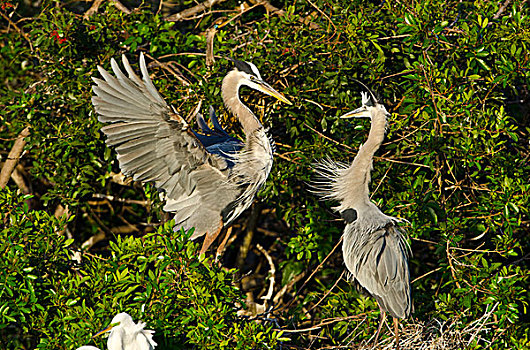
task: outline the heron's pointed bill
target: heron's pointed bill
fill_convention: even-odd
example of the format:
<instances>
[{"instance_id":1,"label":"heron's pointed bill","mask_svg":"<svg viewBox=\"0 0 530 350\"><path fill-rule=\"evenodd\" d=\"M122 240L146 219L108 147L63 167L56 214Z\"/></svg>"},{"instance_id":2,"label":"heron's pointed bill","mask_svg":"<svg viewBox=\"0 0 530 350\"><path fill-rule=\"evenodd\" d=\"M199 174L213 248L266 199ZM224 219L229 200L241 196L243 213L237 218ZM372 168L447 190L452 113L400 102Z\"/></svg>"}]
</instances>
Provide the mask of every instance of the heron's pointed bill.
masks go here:
<instances>
[{"instance_id":1,"label":"heron's pointed bill","mask_svg":"<svg viewBox=\"0 0 530 350\"><path fill-rule=\"evenodd\" d=\"M283 102L289 104L287 105L292 105L292 104L284 95L277 91L268 84L262 80L254 80L255 86L254 84L255 89L262 92L266 94L274 97Z\"/></svg>"},{"instance_id":2,"label":"heron's pointed bill","mask_svg":"<svg viewBox=\"0 0 530 350\"><path fill-rule=\"evenodd\" d=\"M349 118L361 118L370 117L370 114L366 108L364 106L349 112L339 117L344 119Z\"/></svg>"},{"instance_id":3,"label":"heron's pointed bill","mask_svg":"<svg viewBox=\"0 0 530 350\"><path fill-rule=\"evenodd\" d=\"M119 322L118 322L110 324L110 325L106 328L98 332L91 337L94 338L99 336L107 332L108 332L114 327L120 324Z\"/></svg>"}]
</instances>

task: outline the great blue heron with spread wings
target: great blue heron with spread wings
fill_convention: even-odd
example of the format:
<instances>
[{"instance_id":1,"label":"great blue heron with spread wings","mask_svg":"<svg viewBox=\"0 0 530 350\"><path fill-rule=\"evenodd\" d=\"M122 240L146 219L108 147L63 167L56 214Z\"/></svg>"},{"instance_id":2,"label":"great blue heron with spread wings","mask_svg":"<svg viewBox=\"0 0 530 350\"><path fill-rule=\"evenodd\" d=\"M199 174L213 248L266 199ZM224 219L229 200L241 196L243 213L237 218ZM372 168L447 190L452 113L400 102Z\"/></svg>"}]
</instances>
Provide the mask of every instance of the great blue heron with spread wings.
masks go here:
<instances>
[{"instance_id":1,"label":"great blue heron with spread wings","mask_svg":"<svg viewBox=\"0 0 530 350\"><path fill-rule=\"evenodd\" d=\"M92 100L100 122L112 124L103 127L107 145L116 149L120 168L125 175L132 176L134 181L154 182L156 188L164 192L166 196L164 211L174 213L175 229L195 229L191 239L206 235L200 253L205 252L223 228L231 223L246 209L250 206L257 192L264 184L270 172L273 160L273 147L264 127L248 107L241 102L239 92L240 86L246 86L272 96L285 103L292 103L264 81L255 65L249 62L234 60L235 68L224 77L222 84L222 98L227 108L239 119L246 137L245 142L229 136L220 126L214 113L210 113L213 129L209 128L202 116L198 115L198 123L202 133L192 131L186 121L173 112L157 91L149 76L142 53L139 62L142 78L136 75L124 55L122 59L128 78L120 69L115 60L111 58L111 64L115 77L98 65L98 69L104 80L92 78L97 85L92 87L95 95Z\"/></svg>"},{"instance_id":2,"label":"great blue heron with spread wings","mask_svg":"<svg viewBox=\"0 0 530 350\"><path fill-rule=\"evenodd\" d=\"M408 258L410 249L399 226L400 219L386 215L370 200L369 191L373 157L384 139L388 113L385 107L377 101L370 89L368 93L362 93L362 107L342 115L342 118L367 117L371 119L371 126L368 138L359 150L351 165L334 162L328 159L317 164L315 170L321 179L313 184L318 194L325 198L339 201L339 206L335 208L346 222L342 247L344 260L352 278L368 291L377 301L381 310L381 319L375 338L376 343L387 312L393 317L396 340L398 346L398 318L409 317L413 309L411 294Z\"/></svg>"},{"instance_id":3,"label":"great blue heron with spread wings","mask_svg":"<svg viewBox=\"0 0 530 350\"><path fill-rule=\"evenodd\" d=\"M108 332L109 334L107 342L108 350L152 350L158 345L153 339L154 331L145 329L145 323L141 322L135 323L130 315L124 312L116 315L112 320L109 326L94 335L93 338ZM96 347L92 346L83 346L76 349L78 350L100 350Z\"/></svg>"}]
</instances>

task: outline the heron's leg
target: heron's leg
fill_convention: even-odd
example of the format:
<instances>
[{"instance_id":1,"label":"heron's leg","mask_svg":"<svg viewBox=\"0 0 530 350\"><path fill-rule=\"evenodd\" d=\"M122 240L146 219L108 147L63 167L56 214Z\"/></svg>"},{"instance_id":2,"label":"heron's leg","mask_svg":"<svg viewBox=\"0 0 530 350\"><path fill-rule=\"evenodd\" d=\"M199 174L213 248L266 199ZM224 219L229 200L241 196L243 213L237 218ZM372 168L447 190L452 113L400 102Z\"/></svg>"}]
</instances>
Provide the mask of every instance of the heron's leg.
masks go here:
<instances>
[{"instance_id":1,"label":"heron's leg","mask_svg":"<svg viewBox=\"0 0 530 350\"><path fill-rule=\"evenodd\" d=\"M216 261L218 260L220 256L224 253L224 249L226 244L228 240L231 235L232 230L232 226L230 226L227 230L227 231L223 240L219 246L216 252Z\"/></svg>"},{"instance_id":2,"label":"heron's leg","mask_svg":"<svg viewBox=\"0 0 530 350\"><path fill-rule=\"evenodd\" d=\"M211 234L208 232L206 233L200 253L201 254L205 253L216 238L220 233L223 227L223 223L221 221L219 227L215 233Z\"/></svg>"},{"instance_id":3,"label":"heron's leg","mask_svg":"<svg viewBox=\"0 0 530 350\"><path fill-rule=\"evenodd\" d=\"M395 349L398 350L399 350L399 337L398 318L393 317L394 328L395 338L396 346L395 344Z\"/></svg>"},{"instance_id":4,"label":"heron's leg","mask_svg":"<svg viewBox=\"0 0 530 350\"><path fill-rule=\"evenodd\" d=\"M378 338L382 327L384 322L385 322L386 313L387 312L381 309L381 314L380 321L376 334L374 342L374 344L377 344Z\"/></svg>"}]
</instances>

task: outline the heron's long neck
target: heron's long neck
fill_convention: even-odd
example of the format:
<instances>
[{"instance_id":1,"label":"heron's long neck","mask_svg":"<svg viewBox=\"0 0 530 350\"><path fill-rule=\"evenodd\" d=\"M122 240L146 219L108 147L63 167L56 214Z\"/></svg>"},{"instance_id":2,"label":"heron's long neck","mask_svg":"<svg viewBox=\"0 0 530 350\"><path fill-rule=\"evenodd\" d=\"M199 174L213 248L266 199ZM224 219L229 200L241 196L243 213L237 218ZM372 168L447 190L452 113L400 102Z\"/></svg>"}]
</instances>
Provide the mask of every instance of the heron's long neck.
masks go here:
<instances>
[{"instance_id":1,"label":"heron's long neck","mask_svg":"<svg viewBox=\"0 0 530 350\"><path fill-rule=\"evenodd\" d=\"M371 126L368 138L364 144L361 147L357 155L345 175L345 184L348 188L348 192L357 194L351 199L366 201L369 201L369 191L370 173L372 169L372 163L374 154L379 148L384 138L386 123L386 114L382 113L372 113L372 119ZM358 203L346 203L353 206Z\"/></svg>"},{"instance_id":2,"label":"heron's long neck","mask_svg":"<svg viewBox=\"0 0 530 350\"><path fill-rule=\"evenodd\" d=\"M255 115L251 112L249 108L242 103L239 97L240 79L239 73L235 70L233 70L224 77L222 85L222 95L225 105L239 120L246 135L250 134L254 131L262 127L262 125Z\"/></svg>"}]
</instances>

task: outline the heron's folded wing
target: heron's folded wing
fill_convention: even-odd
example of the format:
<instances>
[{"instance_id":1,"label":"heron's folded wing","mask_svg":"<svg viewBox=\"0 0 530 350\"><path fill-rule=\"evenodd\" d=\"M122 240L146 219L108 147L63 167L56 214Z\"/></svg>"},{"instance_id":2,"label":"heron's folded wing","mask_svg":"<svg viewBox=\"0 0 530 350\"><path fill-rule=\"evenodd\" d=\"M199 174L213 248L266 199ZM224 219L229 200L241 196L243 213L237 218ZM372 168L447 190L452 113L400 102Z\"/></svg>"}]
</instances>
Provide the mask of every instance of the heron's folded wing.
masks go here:
<instances>
[{"instance_id":1,"label":"heron's folded wing","mask_svg":"<svg viewBox=\"0 0 530 350\"><path fill-rule=\"evenodd\" d=\"M134 72L124 55L123 62L128 78L120 69L114 59L110 60L115 77L101 67L97 67L104 80L93 78L96 85L92 87L95 94L92 100L100 122L111 123L101 129L107 137L106 144L115 147L121 170L125 175L132 176L135 181L154 182L157 188L166 192L167 198L172 199L172 211L185 210L178 203L186 200L190 203L195 203L196 210L208 213L220 212L223 208L223 200L206 202L212 197L223 197L221 192L227 190L227 163L222 157L209 153L189 128L184 120L171 120L171 111L154 86L148 74L143 54L140 58L141 79ZM196 226L194 222L188 222L186 226L190 228ZM227 198L228 203L234 198ZM181 216L180 221L186 221Z\"/></svg>"},{"instance_id":2,"label":"heron's folded wing","mask_svg":"<svg viewBox=\"0 0 530 350\"><path fill-rule=\"evenodd\" d=\"M409 271L407 261L407 247L402 234L398 227L393 225L389 225L371 234L374 240L370 240L360 251L358 264L354 276L364 288L366 288L377 300L382 308L390 313L394 317L404 318L411 314L412 307Z\"/></svg>"}]
</instances>

